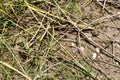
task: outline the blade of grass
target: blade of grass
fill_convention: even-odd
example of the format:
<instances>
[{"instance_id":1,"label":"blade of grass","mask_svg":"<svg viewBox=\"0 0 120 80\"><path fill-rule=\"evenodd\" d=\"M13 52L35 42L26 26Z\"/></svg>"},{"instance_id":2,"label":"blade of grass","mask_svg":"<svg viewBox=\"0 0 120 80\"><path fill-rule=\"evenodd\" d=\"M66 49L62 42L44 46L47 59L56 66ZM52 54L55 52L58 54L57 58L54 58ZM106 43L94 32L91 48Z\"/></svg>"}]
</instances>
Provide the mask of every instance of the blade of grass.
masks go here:
<instances>
[{"instance_id":1,"label":"blade of grass","mask_svg":"<svg viewBox=\"0 0 120 80\"><path fill-rule=\"evenodd\" d=\"M5 62L0 61L0 65L1 64L11 69L19 74L20 74L24 77L29 80L32 80L30 77L24 74L18 70L14 68L14 67L10 65Z\"/></svg>"},{"instance_id":2,"label":"blade of grass","mask_svg":"<svg viewBox=\"0 0 120 80\"><path fill-rule=\"evenodd\" d=\"M14 14L14 15L17 20L17 15L13 7L13 3L12 5L8 0L8 4Z\"/></svg>"},{"instance_id":3,"label":"blade of grass","mask_svg":"<svg viewBox=\"0 0 120 80\"><path fill-rule=\"evenodd\" d=\"M0 41L2 42L12 55L14 59L15 59L17 64L18 64L21 69L23 73L27 75L26 71L25 70L22 66L20 62L20 60L18 60L17 56L16 56L14 51L12 50L11 46L7 44L5 40L0 36Z\"/></svg>"}]
</instances>

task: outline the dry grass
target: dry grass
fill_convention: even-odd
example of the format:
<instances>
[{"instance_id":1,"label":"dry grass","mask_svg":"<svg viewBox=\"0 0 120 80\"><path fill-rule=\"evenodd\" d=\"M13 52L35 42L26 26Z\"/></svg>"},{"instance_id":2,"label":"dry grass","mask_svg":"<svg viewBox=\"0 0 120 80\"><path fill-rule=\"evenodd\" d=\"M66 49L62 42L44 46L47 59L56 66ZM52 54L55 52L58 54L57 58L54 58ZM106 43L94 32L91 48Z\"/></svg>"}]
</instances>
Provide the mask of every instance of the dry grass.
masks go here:
<instances>
[{"instance_id":1,"label":"dry grass","mask_svg":"<svg viewBox=\"0 0 120 80\"><path fill-rule=\"evenodd\" d=\"M113 42L113 37L110 37L109 34L105 33L104 28L107 32L107 27L106 29L107 21L111 20L110 23L114 23L115 27L110 28L118 29L117 25L119 18L118 20L119 13L115 14L114 12L108 13L113 10L113 7L117 12L117 8L113 4L107 3L107 1L102 4L98 0L98 2L90 0L65 0L67 1L62 0L58 1L58 0L7 0L2 0L0 6L0 65L0 79L3 80L26 80L24 79L31 80L105 80L112 79L110 80L116 79L110 74L106 73L107 67L111 66L115 70L119 69L120 58L119 54L113 54L110 50L114 48L110 48L112 40ZM106 61L110 61L110 59L113 63L110 62L106 63ZM116 22L111 21L115 19ZM117 76L116 80L120 78ZM112 71L108 72L112 74ZM108 6L112 5L112 7ZM94 57L94 59L91 58ZM120 36L115 36L118 37Z\"/></svg>"}]
</instances>

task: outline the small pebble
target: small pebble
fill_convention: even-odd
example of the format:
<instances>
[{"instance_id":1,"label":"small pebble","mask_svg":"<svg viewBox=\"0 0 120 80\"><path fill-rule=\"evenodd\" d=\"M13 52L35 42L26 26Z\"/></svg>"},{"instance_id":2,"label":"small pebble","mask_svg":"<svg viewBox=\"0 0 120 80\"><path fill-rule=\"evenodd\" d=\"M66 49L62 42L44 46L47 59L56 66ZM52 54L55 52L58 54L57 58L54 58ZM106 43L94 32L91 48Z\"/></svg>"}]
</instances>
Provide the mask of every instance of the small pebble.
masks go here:
<instances>
[{"instance_id":1,"label":"small pebble","mask_svg":"<svg viewBox=\"0 0 120 80\"><path fill-rule=\"evenodd\" d=\"M92 54L92 59L95 60L97 56L97 54L95 53Z\"/></svg>"},{"instance_id":2,"label":"small pebble","mask_svg":"<svg viewBox=\"0 0 120 80\"><path fill-rule=\"evenodd\" d=\"M72 42L71 45L73 48L75 45L75 43Z\"/></svg>"},{"instance_id":3,"label":"small pebble","mask_svg":"<svg viewBox=\"0 0 120 80\"><path fill-rule=\"evenodd\" d=\"M100 49L98 48L96 48L96 52L99 53L100 53Z\"/></svg>"}]
</instances>

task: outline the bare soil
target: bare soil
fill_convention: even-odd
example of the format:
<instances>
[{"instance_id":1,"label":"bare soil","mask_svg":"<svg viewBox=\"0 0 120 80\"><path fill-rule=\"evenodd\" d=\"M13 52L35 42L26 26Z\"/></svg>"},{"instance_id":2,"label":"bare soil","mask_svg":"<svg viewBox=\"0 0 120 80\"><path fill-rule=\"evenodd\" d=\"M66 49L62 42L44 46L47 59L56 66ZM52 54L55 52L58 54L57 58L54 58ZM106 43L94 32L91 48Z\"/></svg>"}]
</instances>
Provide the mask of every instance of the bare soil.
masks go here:
<instances>
[{"instance_id":1,"label":"bare soil","mask_svg":"<svg viewBox=\"0 0 120 80\"><path fill-rule=\"evenodd\" d=\"M18 21L16 22L20 25L18 28L14 27L10 27L14 25L11 25L3 30L3 27L0 31L7 44L9 44L16 55L21 62L20 63L27 69L29 73L33 73L29 75L33 77L34 77L37 72L41 67L39 68L37 67L41 65L40 61L42 62L43 59L42 70L46 73L53 73L53 75L58 78L56 79L48 78L42 79L45 80L69 80L70 75L63 79L62 76L66 76L67 75L62 75L62 72L70 72L77 77L76 80L89 80L89 78L85 76L78 78L78 76L82 71L74 66L73 62L73 58L83 65L88 69L90 69L90 72L99 80L120 80L120 0L98 0L88 1L88 3L86 3L87 0L77 0L78 8L79 10L72 8L71 7L67 9L72 15L67 16L60 12L56 7L52 6L44 1L39 3L39 2L35 3L34 1L29 4L31 4L52 14L60 16L68 20L68 21L65 21L61 19L56 19L55 17L51 17L45 13L45 15L56 21L55 22L51 20L50 20L42 15L37 14L34 10L36 17L38 18L38 21L35 18L28 8L27 10L26 8L25 15L21 14L17 15ZM15 68L18 68L18 65L14 64L15 63L9 51L6 48L1 51L1 53L5 52L3 53L5 54L0 54L1 58L3 61L13 63ZM64 9L66 7L69 2L68 0L64 1L65 0L61 0L56 2ZM68 66L59 70L57 70L58 65L60 66L61 63L64 63L68 65ZM38 22L39 21L41 21L45 27L46 29L37 27L41 24ZM76 26L72 24L69 22L71 20L76 23ZM45 30L52 34L52 38L47 32L45 34ZM6 76L1 69L0 73ZM20 76L19 80L23 80ZM17 79L17 77L16 76L13 80ZM53 39L54 36L56 40ZM12 75L12 71L10 75ZM19 27L22 26L23 28ZM38 80L40 80L39 77ZM90 80L92 80L91 77ZM106 1L105 3L103 2Z\"/></svg>"}]
</instances>

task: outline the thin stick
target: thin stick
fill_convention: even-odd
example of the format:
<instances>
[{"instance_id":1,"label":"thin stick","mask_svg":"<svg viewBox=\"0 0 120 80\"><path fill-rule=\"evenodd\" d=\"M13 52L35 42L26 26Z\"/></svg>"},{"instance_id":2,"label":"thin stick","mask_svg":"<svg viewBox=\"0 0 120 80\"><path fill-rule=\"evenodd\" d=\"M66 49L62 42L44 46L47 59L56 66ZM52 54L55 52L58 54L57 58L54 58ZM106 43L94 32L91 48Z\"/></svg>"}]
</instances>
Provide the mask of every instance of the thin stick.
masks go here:
<instances>
[{"instance_id":1,"label":"thin stick","mask_svg":"<svg viewBox=\"0 0 120 80\"><path fill-rule=\"evenodd\" d=\"M105 8L105 3L106 5L107 0L104 0L103 9Z\"/></svg>"}]
</instances>

